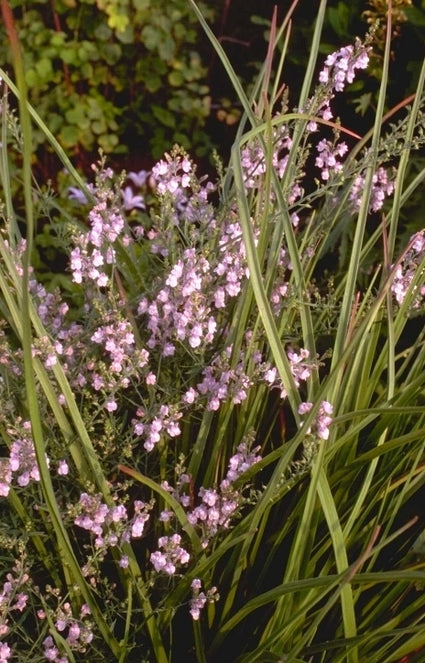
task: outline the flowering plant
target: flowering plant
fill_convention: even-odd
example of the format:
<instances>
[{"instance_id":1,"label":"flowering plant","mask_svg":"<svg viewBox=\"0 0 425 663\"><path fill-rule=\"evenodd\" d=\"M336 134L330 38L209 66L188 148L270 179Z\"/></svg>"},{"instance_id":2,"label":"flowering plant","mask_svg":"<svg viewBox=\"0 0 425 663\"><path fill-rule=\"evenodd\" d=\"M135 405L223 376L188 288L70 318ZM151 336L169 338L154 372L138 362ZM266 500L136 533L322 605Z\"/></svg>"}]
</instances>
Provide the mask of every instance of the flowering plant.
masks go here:
<instances>
[{"instance_id":1,"label":"flowering plant","mask_svg":"<svg viewBox=\"0 0 425 663\"><path fill-rule=\"evenodd\" d=\"M363 139L334 119L333 100L367 66L373 36L328 55L313 85L325 4L321 4L302 96L293 112L270 75L272 57L286 30L273 23L268 57L255 100L248 101L227 59L195 5L191 2L240 96L245 113L228 168L219 167L218 179L199 177L188 153L176 146L148 172L116 175L102 159L94 167L94 182L84 183L26 100L18 53L16 57L17 88L4 71L3 78L20 99L25 215L21 220L8 193L7 157L1 161L4 231L0 239L0 289L3 320L0 335L1 438L0 481L3 589L0 598L0 660L119 661L217 660L260 661L323 661L398 660L423 645L423 554L418 521L407 516L422 489L424 412L423 401L423 334L410 341L410 316L421 308L425 275L422 231L404 249L396 244L403 202L422 182L425 172L406 180L408 157L423 144L421 103L425 66L411 107L385 134L384 101L390 54L387 50L375 127ZM50 191L32 188L30 111L74 179L66 201L55 200L56 226L69 262L59 288L43 281L31 262L35 211L53 205ZM7 96L4 89L2 108L4 147L17 150Z\"/></svg>"}]
</instances>

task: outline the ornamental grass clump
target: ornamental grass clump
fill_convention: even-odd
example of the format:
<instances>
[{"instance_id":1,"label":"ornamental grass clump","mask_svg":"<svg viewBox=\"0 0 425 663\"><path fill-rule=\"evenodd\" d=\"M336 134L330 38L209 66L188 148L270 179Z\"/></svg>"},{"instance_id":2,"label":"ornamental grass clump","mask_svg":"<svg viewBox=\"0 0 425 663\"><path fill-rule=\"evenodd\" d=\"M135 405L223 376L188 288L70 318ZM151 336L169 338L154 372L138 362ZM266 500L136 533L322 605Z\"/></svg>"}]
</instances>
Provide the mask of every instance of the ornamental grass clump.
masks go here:
<instances>
[{"instance_id":1,"label":"ornamental grass clump","mask_svg":"<svg viewBox=\"0 0 425 663\"><path fill-rule=\"evenodd\" d=\"M234 661L319 662L402 661L425 645L423 516L419 505L424 494L425 372L424 333L420 324L425 284L423 229L406 241L402 209L425 178L423 169L410 176L408 166L423 145L423 67L414 97L391 112L385 109L386 83L391 72L388 39L375 125L362 137L334 114L335 97L366 70L373 47L373 32L321 60L318 54L326 2L320 2L309 61L299 100L281 86L289 35L289 14L279 29L273 18L268 56L251 98L247 98L225 54L194 3L190 2L235 87L245 112L227 167L217 162L217 177L199 175L189 154L176 145L148 172L114 173L102 157L93 167L93 182L84 182L27 100L19 50L15 48L15 82L2 70L2 188L0 373L1 409L0 507L1 511L0 661L104 662ZM69 174L69 186L63 197L31 178L31 122L37 123ZM49 219L67 269L52 279L35 261L38 223ZM9 157L21 150L23 203L10 197ZM13 94L19 99L19 124L9 101Z\"/></svg>"}]
</instances>

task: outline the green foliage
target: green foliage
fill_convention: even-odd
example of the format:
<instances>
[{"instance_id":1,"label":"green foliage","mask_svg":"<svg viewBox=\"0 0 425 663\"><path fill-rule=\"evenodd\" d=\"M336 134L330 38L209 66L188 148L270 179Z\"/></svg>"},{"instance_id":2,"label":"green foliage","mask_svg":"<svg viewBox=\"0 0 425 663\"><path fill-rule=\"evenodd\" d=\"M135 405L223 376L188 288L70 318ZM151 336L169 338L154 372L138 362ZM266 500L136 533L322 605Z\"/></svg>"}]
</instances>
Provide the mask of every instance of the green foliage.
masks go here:
<instances>
[{"instance_id":1,"label":"green foliage","mask_svg":"<svg viewBox=\"0 0 425 663\"><path fill-rule=\"evenodd\" d=\"M195 16L184 0L142 0L86 1L62 0L51 5L41 1L25 5L19 2L12 3L17 22L18 34L25 56L25 74L30 100L68 153L96 152L99 147L108 154L139 150L142 154L158 156L171 144L185 135L190 136L191 148L201 154L210 149L210 142L203 128L210 111L209 89L206 80L206 68L199 53L200 37ZM3 27L0 31L0 58L3 63L10 62L10 52ZM43 145L43 132L35 132L36 145ZM206 10L211 19L214 12Z\"/></svg>"}]
</instances>

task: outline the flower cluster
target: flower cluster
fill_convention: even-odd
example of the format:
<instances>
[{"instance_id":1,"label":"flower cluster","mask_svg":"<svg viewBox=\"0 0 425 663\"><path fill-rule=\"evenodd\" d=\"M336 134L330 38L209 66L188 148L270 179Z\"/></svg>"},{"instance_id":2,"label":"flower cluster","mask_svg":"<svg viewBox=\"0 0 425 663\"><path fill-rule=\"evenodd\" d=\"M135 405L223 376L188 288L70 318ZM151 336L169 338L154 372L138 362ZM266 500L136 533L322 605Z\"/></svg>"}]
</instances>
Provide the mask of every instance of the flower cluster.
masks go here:
<instances>
[{"instance_id":1,"label":"flower cluster","mask_svg":"<svg viewBox=\"0 0 425 663\"><path fill-rule=\"evenodd\" d=\"M313 369L317 367L317 361L311 360L309 351L302 347L298 352L291 348L289 348L286 353L288 359L291 372L294 379L295 386L298 390L302 382L306 382L309 378ZM280 389L282 399L286 398L287 393L278 374L277 368L267 363L262 363L260 368L264 382L272 388L276 388Z\"/></svg>"},{"instance_id":2,"label":"flower cluster","mask_svg":"<svg viewBox=\"0 0 425 663\"><path fill-rule=\"evenodd\" d=\"M196 578L191 582L192 596L190 600L190 606L189 611L194 621L199 620L201 611L207 603L213 603L220 599L216 587L211 587L206 594L202 590L202 583L200 579Z\"/></svg>"},{"instance_id":3,"label":"flower cluster","mask_svg":"<svg viewBox=\"0 0 425 663\"><path fill-rule=\"evenodd\" d=\"M197 224L215 226L211 210L208 204L208 196L215 188L211 182L207 181L203 182L201 186L195 175L195 167L192 161L183 150L176 148L170 154L166 153L163 158L152 168L151 179L153 186L157 193L167 201L172 201L172 209L168 208L172 224L177 225L183 220L193 225ZM163 240L168 238L166 237L153 249L163 255L168 255L167 247Z\"/></svg>"},{"instance_id":4,"label":"flower cluster","mask_svg":"<svg viewBox=\"0 0 425 663\"><path fill-rule=\"evenodd\" d=\"M321 169L321 177L325 182L329 180L331 174L336 174L342 171L343 166L339 158L344 156L348 150L348 145L344 142L340 142L336 144L332 144L329 140L323 139L317 144L318 157L317 155L315 162L316 166Z\"/></svg>"},{"instance_id":5,"label":"flower cluster","mask_svg":"<svg viewBox=\"0 0 425 663\"><path fill-rule=\"evenodd\" d=\"M151 553L150 560L157 574L161 572L171 576L175 574L178 567L182 565L187 565L190 560L190 554L181 545L181 536L176 533L171 536L163 536L158 539L158 550Z\"/></svg>"},{"instance_id":6,"label":"flower cluster","mask_svg":"<svg viewBox=\"0 0 425 663\"><path fill-rule=\"evenodd\" d=\"M184 190L189 189L192 183L193 171L193 165L190 159L185 156L183 157L172 158L170 155L166 154L164 159L160 160L152 169L152 176L155 182L159 194L163 195L168 193L176 198L185 197Z\"/></svg>"},{"instance_id":7,"label":"flower cluster","mask_svg":"<svg viewBox=\"0 0 425 663\"><path fill-rule=\"evenodd\" d=\"M132 326L128 320L122 319L116 314L111 314L107 323L97 327L89 339L101 350L101 361L91 362L87 365L87 376L96 392L101 391L109 395L105 402L105 407L110 413L118 409L118 404L112 394L118 389L128 389L132 377L140 378L148 372L148 368L141 370L148 366L149 352L145 349L137 349Z\"/></svg>"},{"instance_id":8,"label":"flower cluster","mask_svg":"<svg viewBox=\"0 0 425 663\"><path fill-rule=\"evenodd\" d=\"M264 146L257 137L245 145L241 152L241 162L244 184L247 191L254 189L259 189L267 168L270 164L265 155ZM273 150L272 154L271 165L279 178L282 179L287 166L290 150L292 146L292 137L288 126L282 124L273 129ZM298 176L294 176L285 192L285 198L292 207L303 194L303 190L298 180ZM294 228L297 224L298 220L297 214L291 211L291 218ZM270 195L273 200L274 194L271 190Z\"/></svg>"},{"instance_id":9,"label":"flower cluster","mask_svg":"<svg viewBox=\"0 0 425 663\"><path fill-rule=\"evenodd\" d=\"M183 250L182 255L170 269L164 283L151 300L143 296L138 307L138 315L147 317L147 327L151 334L146 344L150 348L161 347L163 356L171 356L175 354L177 344L187 343L191 349L201 351L214 341L217 329L217 312L225 307L229 299L237 296L241 290L242 284L248 277L245 252L239 223L233 220L222 225L218 239L216 252L208 255L198 248L192 247Z\"/></svg>"},{"instance_id":10,"label":"flower cluster","mask_svg":"<svg viewBox=\"0 0 425 663\"><path fill-rule=\"evenodd\" d=\"M333 113L331 109L330 104L335 92L341 92L345 87L346 83L353 83L356 69L365 69L368 65L371 47L364 43L357 38L354 45L349 45L338 50L328 55L323 68L319 74L319 78L320 86L315 90L315 95L308 100L306 106L305 111L326 121L330 121L333 117ZM315 133L318 129L318 124L316 120L310 120L307 125L307 130Z\"/></svg>"},{"instance_id":11,"label":"flower cluster","mask_svg":"<svg viewBox=\"0 0 425 663\"><path fill-rule=\"evenodd\" d=\"M100 494L92 495L81 493L77 508L78 514L74 519L74 524L95 536L93 544L98 555L104 556L109 549L119 547L133 539L139 538L143 535L145 523L148 522L150 506L139 500L135 501L133 505L134 514L130 519L126 507L122 504L107 505ZM125 567L129 562L124 554L120 561L120 566ZM85 572L90 573L89 565Z\"/></svg>"},{"instance_id":12,"label":"flower cluster","mask_svg":"<svg viewBox=\"0 0 425 663\"><path fill-rule=\"evenodd\" d=\"M87 649L87 645L91 643L93 639L93 633L90 621L90 609L87 604L83 604L78 618L73 615L71 605L67 602L63 602L56 610L53 615L54 624L58 632L64 640L68 648L75 652L85 653ZM57 644L50 634L43 641L44 655L47 661L54 663L68 663L69 658L61 652ZM38 618L42 620L46 619L46 612L43 610L38 610Z\"/></svg>"},{"instance_id":13,"label":"flower cluster","mask_svg":"<svg viewBox=\"0 0 425 663\"><path fill-rule=\"evenodd\" d=\"M31 434L31 425L29 421L17 420L14 426L10 426L7 431L12 441L9 451L9 458L0 458L0 496L7 497L10 490L14 478L18 486L25 487L32 481L38 482L40 478L39 470L36 458L34 445ZM46 457L48 464L50 460Z\"/></svg>"},{"instance_id":14,"label":"flower cluster","mask_svg":"<svg viewBox=\"0 0 425 663\"><path fill-rule=\"evenodd\" d=\"M165 434L172 438L178 437L181 433L179 422L183 414L177 408L162 404L156 410L155 415L151 410L148 416L142 408L138 408L136 413L137 417L132 420L134 434L138 437L143 437L144 441L143 445L146 451L150 452L160 440L161 436Z\"/></svg>"},{"instance_id":15,"label":"flower cluster","mask_svg":"<svg viewBox=\"0 0 425 663\"><path fill-rule=\"evenodd\" d=\"M391 176L390 172L381 165L374 174L372 179L371 198L369 206L370 211L375 212L379 211L382 207L386 197L390 196L394 192L395 182L395 178ZM365 178L364 174L360 173L355 178L350 190L349 199L354 205L357 210L360 206L362 195L364 190Z\"/></svg>"},{"instance_id":16,"label":"flower cluster","mask_svg":"<svg viewBox=\"0 0 425 663\"><path fill-rule=\"evenodd\" d=\"M356 38L354 45L350 44L328 55L325 61L325 65L319 74L319 81L337 92L343 91L347 83L350 84L354 81L356 69L366 69L369 62L370 47L362 43L360 39Z\"/></svg>"},{"instance_id":17,"label":"flower cluster","mask_svg":"<svg viewBox=\"0 0 425 663\"><path fill-rule=\"evenodd\" d=\"M306 431L307 434L322 440L327 440L330 434L329 427L332 422L333 407L328 401L322 401L319 408L317 415L311 425ZM298 411L300 415L306 415L312 408L314 403L308 402L304 402L299 405Z\"/></svg>"},{"instance_id":18,"label":"flower cluster","mask_svg":"<svg viewBox=\"0 0 425 663\"><path fill-rule=\"evenodd\" d=\"M422 230L411 237L408 249L400 263L397 265L395 275L391 287L392 292L399 305L402 305L408 293L414 294L410 305L412 309L417 309L422 306L425 300L425 286L418 281L418 285L413 285L414 279L418 279L418 267L423 262L425 255L425 230Z\"/></svg>"},{"instance_id":19,"label":"flower cluster","mask_svg":"<svg viewBox=\"0 0 425 663\"><path fill-rule=\"evenodd\" d=\"M29 596L26 590L26 586L30 579L27 571L23 569L21 562L16 562L13 572L6 575L6 580L0 593L0 638L7 636L10 630L9 623L10 612L15 612L22 613L26 608ZM4 641L3 646L3 650L0 649L3 658L0 657L0 661L4 660L8 660L8 656L12 653L9 647Z\"/></svg>"},{"instance_id":20,"label":"flower cluster","mask_svg":"<svg viewBox=\"0 0 425 663\"><path fill-rule=\"evenodd\" d=\"M215 319L211 313L211 309L206 294L210 290L209 285L211 278L211 267L208 261L191 248L184 251L182 258L172 268L165 282L165 286L157 294L154 301L149 302L147 298L142 299L138 308L138 315L146 314L148 318L147 326L151 334L147 344L150 349L162 345L164 356L174 355L176 343L187 341L190 347L194 349L212 342L217 326Z\"/></svg>"},{"instance_id":21,"label":"flower cluster","mask_svg":"<svg viewBox=\"0 0 425 663\"><path fill-rule=\"evenodd\" d=\"M257 138L253 143L249 143L241 150L241 164L244 175L244 184L247 190L257 188L261 179L265 172L268 164L263 147ZM282 125L273 129L273 146L272 165L281 179L286 169L289 151L292 145L292 138L287 126Z\"/></svg>"},{"instance_id":22,"label":"flower cluster","mask_svg":"<svg viewBox=\"0 0 425 663\"><path fill-rule=\"evenodd\" d=\"M69 310L69 305L63 301L58 289L52 292L47 291L45 287L35 279L31 279L29 283L29 291L41 321L46 328L50 330L52 334L56 334L64 327L66 315Z\"/></svg>"},{"instance_id":23,"label":"flower cluster","mask_svg":"<svg viewBox=\"0 0 425 663\"><path fill-rule=\"evenodd\" d=\"M197 385L197 393L193 389L190 393L190 396L194 396L202 395L206 401L206 408L210 411L217 411L222 403L230 399L233 403L238 404L247 398L248 391L253 384L252 379L246 372L244 366L243 357L233 369L231 365L232 346L228 346L222 354L211 361L209 365L205 367L202 372L202 379ZM189 394L185 393L184 399L188 398Z\"/></svg>"},{"instance_id":24,"label":"flower cluster","mask_svg":"<svg viewBox=\"0 0 425 663\"><path fill-rule=\"evenodd\" d=\"M241 491L233 485L240 476L255 464L262 459L258 454L259 448L251 449L247 443L241 443L237 449L237 453L230 458L226 476L220 483L219 488L200 488L197 495L199 504L191 509L191 500L187 491L190 486L190 477L182 471L178 477L176 488L171 487L167 482L163 482L162 487L175 497L187 510L188 521L194 526L200 528L202 535L202 544L205 549L208 545L210 540L221 530L227 530L230 526L231 522L244 502ZM172 514L168 511L164 511L159 518L163 521L167 521Z\"/></svg>"},{"instance_id":25,"label":"flower cluster","mask_svg":"<svg viewBox=\"0 0 425 663\"><path fill-rule=\"evenodd\" d=\"M109 168L98 171L98 186L94 191L96 202L89 212L89 220L90 228L88 232L77 234L74 239L75 247L71 252L70 265L73 281L79 284L84 283L94 283L100 288L105 287L109 282L108 266L114 265L116 261L116 254L113 244L118 237L122 237L124 243L128 242L128 238L123 236L125 221L120 206L117 201L117 193L111 186L110 182L114 176L113 171Z\"/></svg>"},{"instance_id":26,"label":"flower cluster","mask_svg":"<svg viewBox=\"0 0 425 663\"><path fill-rule=\"evenodd\" d=\"M242 235L242 230L238 221L230 219L230 221L223 224L221 234L218 241L217 254L217 263L213 270L217 278L217 282L214 288L214 304L217 309L223 309L230 298L236 297L240 293L243 282L249 277L249 271L246 262L246 257L245 248Z\"/></svg>"},{"instance_id":27,"label":"flower cluster","mask_svg":"<svg viewBox=\"0 0 425 663\"><path fill-rule=\"evenodd\" d=\"M11 472L16 474L18 486L27 486L31 480L36 481L40 480L39 471L35 453L34 444L30 436L25 436L13 442L10 449L10 468ZM30 422L24 422L24 429L26 424L29 431L30 427Z\"/></svg>"},{"instance_id":28,"label":"flower cluster","mask_svg":"<svg viewBox=\"0 0 425 663\"><path fill-rule=\"evenodd\" d=\"M122 304L114 301L112 309L106 298L96 297L98 307L102 304L106 310L95 317L88 302L85 308L87 315L93 316L94 329L79 322L68 321L69 305L61 299L58 292L49 293L40 283L33 279L30 283L30 291L48 335L34 340L33 355L39 357L47 368L52 368L59 360L76 394L88 386L95 392L105 394L104 407L110 412L116 411L118 405L114 395L119 389L127 389L133 379L139 380L146 379L149 374L149 353L147 349L137 347L132 325L120 312ZM86 291L85 295L90 302L90 292ZM60 400L64 405L65 399L61 394Z\"/></svg>"}]
</instances>

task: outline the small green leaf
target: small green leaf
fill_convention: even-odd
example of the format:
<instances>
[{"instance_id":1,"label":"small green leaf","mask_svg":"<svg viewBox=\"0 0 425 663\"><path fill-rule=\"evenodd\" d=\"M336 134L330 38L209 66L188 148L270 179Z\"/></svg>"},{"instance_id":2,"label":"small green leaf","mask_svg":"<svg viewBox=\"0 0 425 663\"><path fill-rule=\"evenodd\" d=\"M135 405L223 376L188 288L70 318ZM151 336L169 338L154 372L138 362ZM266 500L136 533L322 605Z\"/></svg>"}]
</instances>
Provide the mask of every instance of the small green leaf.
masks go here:
<instances>
[{"instance_id":1,"label":"small green leaf","mask_svg":"<svg viewBox=\"0 0 425 663\"><path fill-rule=\"evenodd\" d=\"M109 40L112 34L112 31L109 26L105 23L99 23L96 27L94 31L95 38L101 41L105 41L105 42Z\"/></svg>"},{"instance_id":2,"label":"small green leaf","mask_svg":"<svg viewBox=\"0 0 425 663\"><path fill-rule=\"evenodd\" d=\"M157 47L159 40L160 36L157 29L150 25L146 25L143 29L141 35L141 39L144 46L149 50L153 50Z\"/></svg>"},{"instance_id":3,"label":"small green leaf","mask_svg":"<svg viewBox=\"0 0 425 663\"><path fill-rule=\"evenodd\" d=\"M46 81L52 78L54 73L53 71L52 64L51 60L46 58L42 58L36 63L35 67L40 79Z\"/></svg>"},{"instance_id":4,"label":"small green leaf","mask_svg":"<svg viewBox=\"0 0 425 663\"><path fill-rule=\"evenodd\" d=\"M372 93L363 93L359 98L354 99L355 104L355 111L362 116L364 116L369 108L371 107Z\"/></svg>"},{"instance_id":5,"label":"small green leaf","mask_svg":"<svg viewBox=\"0 0 425 663\"><path fill-rule=\"evenodd\" d=\"M57 47L62 47L65 41L66 36L64 32L56 32L52 35L51 40L51 45Z\"/></svg>"},{"instance_id":6,"label":"small green leaf","mask_svg":"<svg viewBox=\"0 0 425 663\"><path fill-rule=\"evenodd\" d=\"M129 24L130 25L127 25L125 29L121 31L117 31L117 37L120 42L124 44L130 44L134 43L134 29L133 25Z\"/></svg>"},{"instance_id":7,"label":"small green leaf","mask_svg":"<svg viewBox=\"0 0 425 663\"><path fill-rule=\"evenodd\" d=\"M103 119L103 118L100 119L95 121L91 123L91 128L94 133L99 135L105 131L106 131L106 125Z\"/></svg>"},{"instance_id":8,"label":"small green leaf","mask_svg":"<svg viewBox=\"0 0 425 663\"><path fill-rule=\"evenodd\" d=\"M425 12L417 7L412 6L410 7L403 7L403 11L406 15L410 23L418 27L421 27L425 26Z\"/></svg>"},{"instance_id":9,"label":"small green leaf","mask_svg":"<svg viewBox=\"0 0 425 663\"><path fill-rule=\"evenodd\" d=\"M106 134L99 136L98 141L99 145L105 153L109 153L114 151L119 142L119 140L116 134Z\"/></svg>"},{"instance_id":10,"label":"small green leaf","mask_svg":"<svg viewBox=\"0 0 425 663\"><path fill-rule=\"evenodd\" d=\"M156 105L152 105L151 109L154 116L160 123L170 128L175 128L176 124L176 120L175 115L166 109L160 106Z\"/></svg>"},{"instance_id":11,"label":"small green leaf","mask_svg":"<svg viewBox=\"0 0 425 663\"><path fill-rule=\"evenodd\" d=\"M169 84L173 86L174 87L180 87L184 82L184 77L181 71L177 71L175 70L169 73L168 80Z\"/></svg>"},{"instance_id":12,"label":"small green leaf","mask_svg":"<svg viewBox=\"0 0 425 663\"><path fill-rule=\"evenodd\" d=\"M25 78L27 86L30 88L36 87L39 83L39 78L36 73L35 69L28 69L25 73Z\"/></svg>"},{"instance_id":13,"label":"small green leaf","mask_svg":"<svg viewBox=\"0 0 425 663\"><path fill-rule=\"evenodd\" d=\"M117 33L122 32L126 29L129 24L129 17L125 14L117 14L110 15L108 19L108 24L110 28L115 29Z\"/></svg>"},{"instance_id":14,"label":"small green leaf","mask_svg":"<svg viewBox=\"0 0 425 663\"><path fill-rule=\"evenodd\" d=\"M60 133L60 139L63 144L68 147L74 147L78 142L78 128L74 125L68 125L63 127Z\"/></svg>"},{"instance_id":15,"label":"small green leaf","mask_svg":"<svg viewBox=\"0 0 425 663\"><path fill-rule=\"evenodd\" d=\"M68 43L66 48L61 51L60 56L63 62L70 65L78 63L78 56L77 51L75 47L75 43L70 44Z\"/></svg>"}]
</instances>

